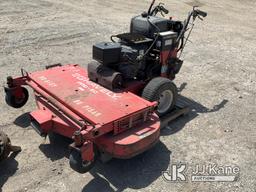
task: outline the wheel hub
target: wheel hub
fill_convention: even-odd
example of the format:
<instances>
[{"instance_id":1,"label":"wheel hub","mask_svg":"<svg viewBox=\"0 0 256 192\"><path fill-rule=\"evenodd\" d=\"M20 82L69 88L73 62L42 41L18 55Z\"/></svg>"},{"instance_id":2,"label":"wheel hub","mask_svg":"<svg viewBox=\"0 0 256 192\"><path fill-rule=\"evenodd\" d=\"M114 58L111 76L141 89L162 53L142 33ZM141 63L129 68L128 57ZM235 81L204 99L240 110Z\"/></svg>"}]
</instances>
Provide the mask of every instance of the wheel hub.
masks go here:
<instances>
[{"instance_id":1,"label":"wheel hub","mask_svg":"<svg viewBox=\"0 0 256 192\"><path fill-rule=\"evenodd\" d=\"M157 111L160 113L165 113L167 110L168 112L168 110L172 104L173 100L173 94L171 90L167 90L163 91L160 95L160 97L158 101L158 106Z\"/></svg>"}]
</instances>

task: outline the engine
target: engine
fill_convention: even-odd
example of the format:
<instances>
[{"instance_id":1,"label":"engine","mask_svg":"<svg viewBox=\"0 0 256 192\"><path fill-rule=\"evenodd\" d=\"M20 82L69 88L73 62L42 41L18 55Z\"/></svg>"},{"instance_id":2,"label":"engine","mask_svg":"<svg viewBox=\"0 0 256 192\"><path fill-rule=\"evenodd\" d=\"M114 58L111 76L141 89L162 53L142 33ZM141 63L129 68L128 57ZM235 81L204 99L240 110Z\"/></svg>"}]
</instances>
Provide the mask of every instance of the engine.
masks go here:
<instances>
[{"instance_id":1,"label":"engine","mask_svg":"<svg viewBox=\"0 0 256 192\"><path fill-rule=\"evenodd\" d=\"M105 70L110 69L119 73L124 81L134 79L146 81L158 76L165 76L174 80L175 74L178 73L182 63L177 57L177 53L179 45L176 41L183 27L182 22L155 16L149 16L145 13L142 14L131 19L130 32L116 35L111 37L112 42L103 42L93 45L93 59L100 63L98 67ZM95 64L88 64L90 65L96 65ZM88 67L91 69L94 67ZM90 76L90 70L89 72L89 78ZM96 78L94 73L94 79Z\"/></svg>"}]
</instances>

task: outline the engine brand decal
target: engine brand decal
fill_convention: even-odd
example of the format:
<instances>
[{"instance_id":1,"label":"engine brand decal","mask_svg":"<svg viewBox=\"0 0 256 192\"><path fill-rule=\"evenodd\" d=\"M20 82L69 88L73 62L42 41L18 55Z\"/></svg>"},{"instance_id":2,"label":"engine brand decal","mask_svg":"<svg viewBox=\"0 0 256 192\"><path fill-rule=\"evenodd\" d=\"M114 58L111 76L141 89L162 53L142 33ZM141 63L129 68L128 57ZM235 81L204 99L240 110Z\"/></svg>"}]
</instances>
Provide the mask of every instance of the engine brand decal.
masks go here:
<instances>
[{"instance_id":1,"label":"engine brand decal","mask_svg":"<svg viewBox=\"0 0 256 192\"><path fill-rule=\"evenodd\" d=\"M116 100L122 97L119 95L99 85L89 80L90 79L78 73L76 73L74 74L71 75L78 80L80 80L76 83L80 86L79 89L82 90L87 90L94 94L98 94L99 92L104 94L113 99Z\"/></svg>"}]
</instances>

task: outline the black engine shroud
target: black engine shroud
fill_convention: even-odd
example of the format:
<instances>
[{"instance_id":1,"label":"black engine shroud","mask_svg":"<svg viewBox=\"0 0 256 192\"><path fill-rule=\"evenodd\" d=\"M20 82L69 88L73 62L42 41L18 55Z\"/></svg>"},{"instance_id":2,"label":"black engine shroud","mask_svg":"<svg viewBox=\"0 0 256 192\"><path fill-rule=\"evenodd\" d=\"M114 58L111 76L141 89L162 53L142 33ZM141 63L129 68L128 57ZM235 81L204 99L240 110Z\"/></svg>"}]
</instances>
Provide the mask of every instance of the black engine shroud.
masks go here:
<instances>
[{"instance_id":1,"label":"black engine shroud","mask_svg":"<svg viewBox=\"0 0 256 192\"><path fill-rule=\"evenodd\" d=\"M126 33L113 36L119 39L118 43L113 40L113 42L103 42L93 45L93 59L97 61L103 65L121 73L124 79L140 79L145 80L156 76L160 76L161 72L162 64L160 63L161 59L161 52L174 50L177 46L175 43L175 41L181 30L183 26L181 22L163 18L155 16L146 16L140 15L132 18L130 26L130 33Z\"/></svg>"}]
</instances>

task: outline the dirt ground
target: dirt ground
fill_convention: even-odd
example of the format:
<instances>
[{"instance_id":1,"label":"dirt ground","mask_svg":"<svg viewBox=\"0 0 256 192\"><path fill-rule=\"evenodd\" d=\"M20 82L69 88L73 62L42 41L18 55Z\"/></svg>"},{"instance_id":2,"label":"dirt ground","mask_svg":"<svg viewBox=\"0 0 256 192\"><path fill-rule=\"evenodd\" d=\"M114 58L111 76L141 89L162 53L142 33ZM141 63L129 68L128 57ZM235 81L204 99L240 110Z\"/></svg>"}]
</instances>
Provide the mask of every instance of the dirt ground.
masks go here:
<instances>
[{"instance_id":1,"label":"dirt ground","mask_svg":"<svg viewBox=\"0 0 256 192\"><path fill-rule=\"evenodd\" d=\"M22 146L22 152L6 161L0 163L0 186L3 192L40 191L70 192L83 191L139 191L202 192L206 191L233 192L256 192L256 119L256 69L255 65L256 55L256 20L255 1L241 0L212 1L208 0L201 0L204 5L201 9L207 11L209 15L204 22L197 21L193 34L184 54L185 60L183 67L175 82L181 89L181 93L190 105L192 111L185 117L177 120L161 132L161 142L149 151L130 160L113 160L106 164L98 163L89 173L80 175L69 168L67 144L61 142L51 146L48 140L41 138L29 125L28 113L36 108L32 94L27 105L19 110L12 109L5 104L3 91L0 95L0 129L5 131L10 137L13 143ZM128 31L130 18L135 15L139 14L149 6L149 1L101 0L78 0L74 1L62 0L0 0L0 81L3 86L7 76L20 74L20 68L25 68L28 72L43 69L45 65L57 63L78 63L85 67L91 59L92 46L95 42L108 41L110 35ZM240 176L236 182L190 182L165 182L162 176L162 171L166 171L171 163L186 163L190 169L197 164L204 165L215 163L219 165L240 166ZM163 2L175 18L183 20L187 13L191 9L186 0L167 0Z\"/></svg>"}]
</instances>

